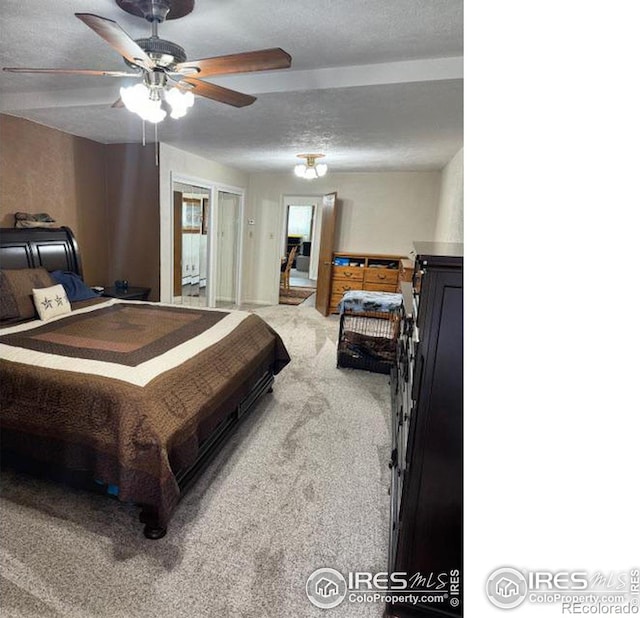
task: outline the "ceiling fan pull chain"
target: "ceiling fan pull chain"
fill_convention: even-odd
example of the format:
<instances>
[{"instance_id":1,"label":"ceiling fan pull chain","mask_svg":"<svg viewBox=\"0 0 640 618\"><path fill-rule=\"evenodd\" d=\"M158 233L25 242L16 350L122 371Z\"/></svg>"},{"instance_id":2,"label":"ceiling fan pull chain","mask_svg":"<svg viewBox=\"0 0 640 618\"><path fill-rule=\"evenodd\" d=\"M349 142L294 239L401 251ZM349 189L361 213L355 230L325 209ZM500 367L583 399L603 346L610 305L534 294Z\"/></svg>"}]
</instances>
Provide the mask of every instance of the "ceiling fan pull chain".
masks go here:
<instances>
[{"instance_id":1,"label":"ceiling fan pull chain","mask_svg":"<svg viewBox=\"0 0 640 618\"><path fill-rule=\"evenodd\" d=\"M158 123L154 124L155 134L155 157L156 167L160 166L159 165L159 151L158 132Z\"/></svg>"}]
</instances>

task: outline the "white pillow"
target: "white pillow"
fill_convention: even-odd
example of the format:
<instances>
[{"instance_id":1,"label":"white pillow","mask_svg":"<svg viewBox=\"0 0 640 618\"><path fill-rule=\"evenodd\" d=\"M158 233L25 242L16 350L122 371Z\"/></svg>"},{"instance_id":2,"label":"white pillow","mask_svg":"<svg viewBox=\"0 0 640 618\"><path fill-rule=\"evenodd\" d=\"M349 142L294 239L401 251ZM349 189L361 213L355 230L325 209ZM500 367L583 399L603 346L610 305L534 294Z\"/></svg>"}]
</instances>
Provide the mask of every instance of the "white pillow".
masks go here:
<instances>
[{"instance_id":1,"label":"white pillow","mask_svg":"<svg viewBox=\"0 0 640 618\"><path fill-rule=\"evenodd\" d=\"M32 290L34 302L37 311L41 320L45 321L56 316L71 312L71 307L67 296L63 286L60 284L49 287L36 289Z\"/></svg>"}]
</instances>

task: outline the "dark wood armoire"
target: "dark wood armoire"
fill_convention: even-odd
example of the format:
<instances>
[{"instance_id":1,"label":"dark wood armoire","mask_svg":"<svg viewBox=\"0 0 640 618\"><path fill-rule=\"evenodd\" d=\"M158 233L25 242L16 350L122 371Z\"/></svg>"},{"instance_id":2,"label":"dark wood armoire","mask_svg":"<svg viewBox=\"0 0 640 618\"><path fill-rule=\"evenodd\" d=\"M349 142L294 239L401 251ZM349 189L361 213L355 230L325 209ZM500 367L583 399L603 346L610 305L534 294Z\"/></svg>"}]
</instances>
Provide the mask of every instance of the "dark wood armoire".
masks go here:
<instances>
[{"instance_id":1,"label":"dark wood armoire","mask_svg":"<svg viewBox=\"0 0 640 618\"><path fill-rule=\"evenodd\" d=\"M392 603L387 606L387 616L431 616L435 617L462 616L463 436L463 261L461 244L415 242L416 261L413 285L403 289L404 312L398 346L397 364L392 373L393 448L390 465L392 470L389 571L407 573L407 578L423 595L421 601Z\"/></svg>"}]
</instances>

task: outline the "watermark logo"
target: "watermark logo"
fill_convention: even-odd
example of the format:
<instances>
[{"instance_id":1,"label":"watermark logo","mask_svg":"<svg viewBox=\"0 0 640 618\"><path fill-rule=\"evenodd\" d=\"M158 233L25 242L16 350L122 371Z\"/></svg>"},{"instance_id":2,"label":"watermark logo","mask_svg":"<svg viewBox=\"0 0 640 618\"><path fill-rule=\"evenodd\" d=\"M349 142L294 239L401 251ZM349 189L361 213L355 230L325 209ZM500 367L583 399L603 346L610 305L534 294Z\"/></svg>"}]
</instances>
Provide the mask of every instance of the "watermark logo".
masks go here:
<instances>
[{"instance_id":1,"label":"watermark logo","mask_svg":"<svg viewBox=\"0 0 640 618\"><path fill-rule=\"evenodd\" d=\"M486 588L487 595L492 604L501 609L511 609L520 605L525 599L527 592L527 583L526 579L521 572L513 568L507 567L503 567L497 569L491 573L487 581Z\"/></svg>"},{"instance_id":2,"label":"watermark logo","mask_svg":"<svg viewBox=\"0 0 640 618\"><path fill-rule=\"evenodd\" d=\"M640 614L640 569L636 568L623 571L600 572L590 573L585 570L516 569L511 567L503 567L495 570L489 575L486 586L487 597L492 604L501 609L512 609L522 604L525 600L532 604L554 604L559 606L562 614Z\"/></svg>"},{"instance_id":3,"label":"watermark logo","mask_svg":"<svg viewBox=\"0 0 640 618\"><path fill-rule=\"evenodd\" d=\"M313 572L307 580L306 587L306 593L310 602L317 607L323 609L328 609L336 607L343 601L347 593L347 584L345 579L341 573L334 569L328 568L320 568Z\"/></svg>"},{"instance_id":4,"label":"watermark logo","mask_svg":"<svg viewBox=\"0 0 640 618\"><path fill-rule=\"evenodd\" d=\"M457 608L461 603L461 573L459 569L437 572L417 573L398 572L350 571L344 574L332 568L322 568L314 571L307 580L306 593L309 600L314 606L324 609L330 609L338 606L344 601L351 603L376 603L416 605L449 605Z\"/></svg>"}]
</instances>

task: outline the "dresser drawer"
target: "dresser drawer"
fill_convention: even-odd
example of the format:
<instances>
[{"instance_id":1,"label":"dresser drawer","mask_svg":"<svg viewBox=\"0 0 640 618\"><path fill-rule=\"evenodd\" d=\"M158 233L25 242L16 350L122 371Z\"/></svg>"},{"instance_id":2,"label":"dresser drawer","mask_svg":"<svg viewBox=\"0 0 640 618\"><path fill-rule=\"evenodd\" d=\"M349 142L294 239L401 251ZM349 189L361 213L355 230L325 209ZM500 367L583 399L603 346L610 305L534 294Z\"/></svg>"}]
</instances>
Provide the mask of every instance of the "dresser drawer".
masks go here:
<instances>
[{"instance_id":1,"label":"dresser drawer","mask_svg":"<svg viewBox=\"0 0 640 618\"><path fill-rule=\"evenodd\" d=\"M340 297L346 292L352 290L363 290L363 285L362 281L340 280L334 280L332 283L332 287L331 291L332 295L339 295Z\"/></svg>"},{"instance_id":2,"label":"dresser drawer","mask_svg":"<svg viewBox=\"0 0 640 618\"><path fill-rule=\"evenodd\" d=\"M379 292L389 292L396 293L397 286L396 283L369 283L365 282L364 286L364 290L374 291Z\"/></svg>"},{"instance_id":3,"label":"dresser drawer","mask_svg":"<svg viewBox=\"0 0 640 618\"><path fill-rule=\"evenodd\" d=\"M365 268L364 280L366 283L385 284L391 284L395 290L398 279L398 271L394 269Z\"/></svg>"},{"instance_id":4,"label":"dresser drawer","mask_svg":"<svg viewBox=\"0 0 640 618\"><path fill-rule=\"evenodd\" d=\"M364 268L359 267L343 266L333 266L333 279L344 280L349 280L362 282L364 277ZM360 287L355 289L361 289Z\"/></svg>"}]
</instances>

